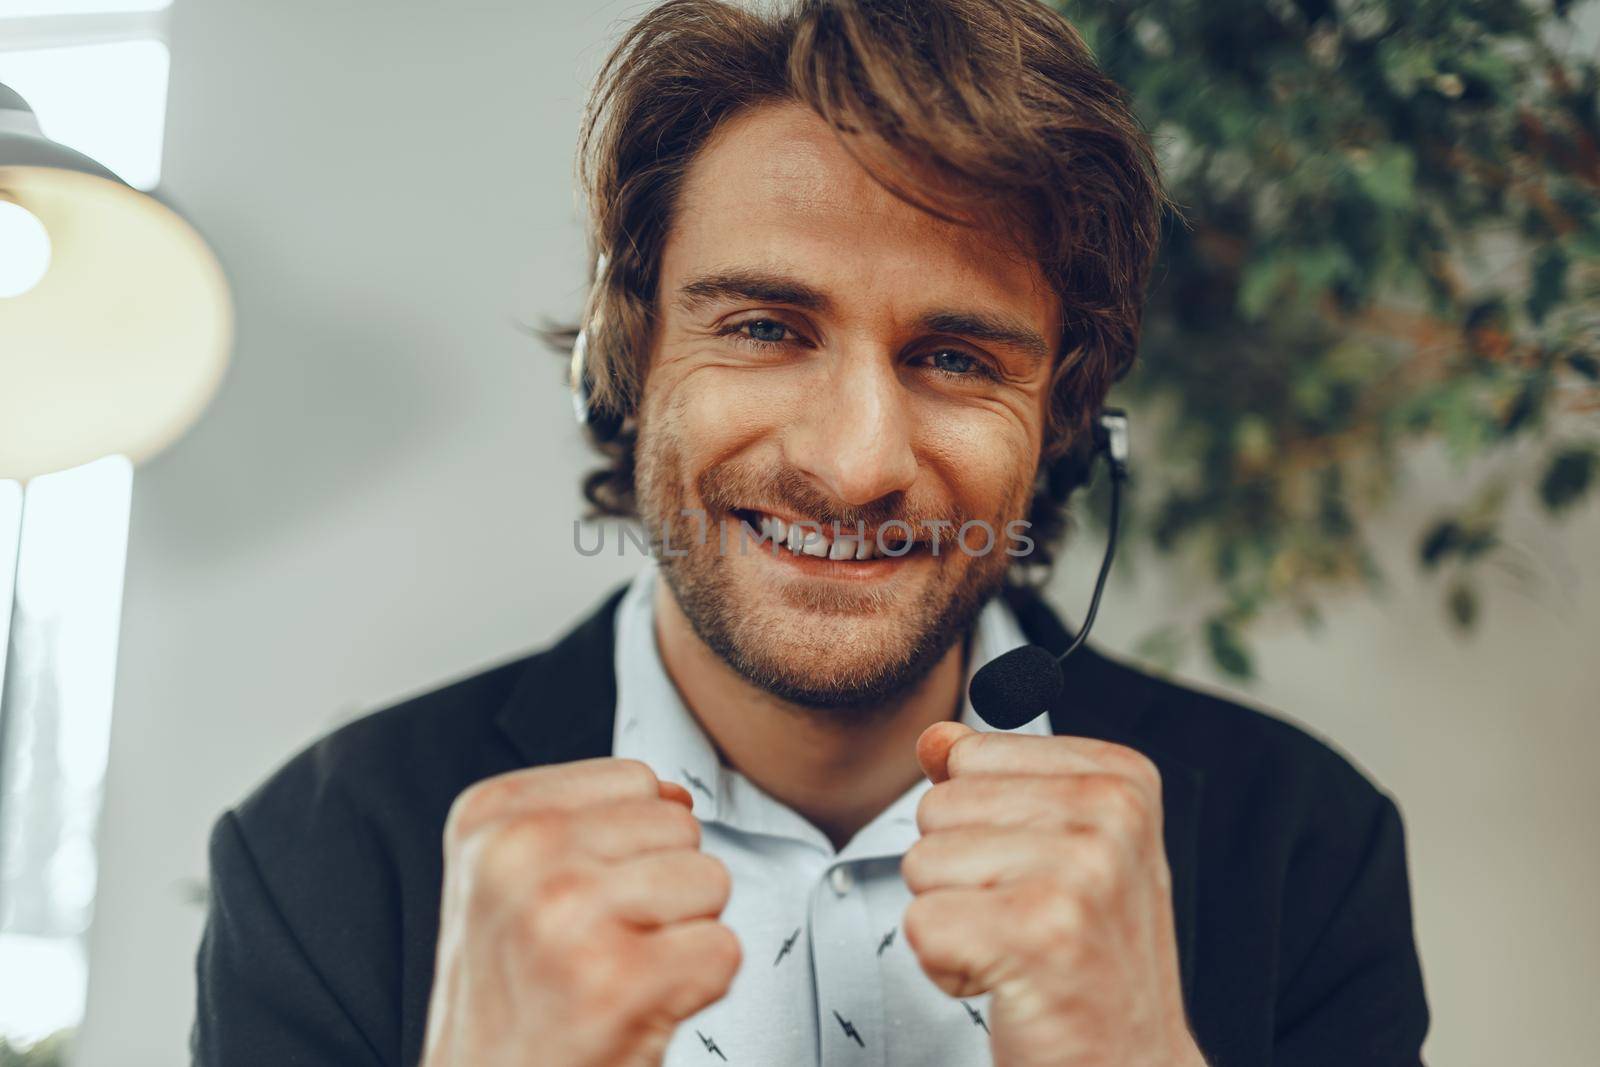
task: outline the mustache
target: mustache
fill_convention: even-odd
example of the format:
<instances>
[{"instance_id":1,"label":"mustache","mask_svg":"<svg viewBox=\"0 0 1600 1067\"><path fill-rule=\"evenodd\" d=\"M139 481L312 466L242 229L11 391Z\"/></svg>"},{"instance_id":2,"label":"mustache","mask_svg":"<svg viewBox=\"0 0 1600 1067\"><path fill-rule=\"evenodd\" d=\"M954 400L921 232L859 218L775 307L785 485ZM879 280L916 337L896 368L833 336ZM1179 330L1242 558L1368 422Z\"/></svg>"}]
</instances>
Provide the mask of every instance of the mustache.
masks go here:
<instances>
[{"instance_id":1,"label":"mustache","mask_svg":"<svg viewBox=\"0 0 1600 1067\"><path fill-rule=\"evenodd\" d=\"M859 506L841 502L817 488L813 480L794 467L784 467L775 472L751 470L725 462L707 467L696 479L696 489L708 510L730 512L736 509L763 510L787 510L828 527L836 522L842 528L853 528L860 524L870 529L898 519L915 531L944 520L958 527L976 517L944 501L916 500L898 489Z\"/></svg>"}]
</instances>

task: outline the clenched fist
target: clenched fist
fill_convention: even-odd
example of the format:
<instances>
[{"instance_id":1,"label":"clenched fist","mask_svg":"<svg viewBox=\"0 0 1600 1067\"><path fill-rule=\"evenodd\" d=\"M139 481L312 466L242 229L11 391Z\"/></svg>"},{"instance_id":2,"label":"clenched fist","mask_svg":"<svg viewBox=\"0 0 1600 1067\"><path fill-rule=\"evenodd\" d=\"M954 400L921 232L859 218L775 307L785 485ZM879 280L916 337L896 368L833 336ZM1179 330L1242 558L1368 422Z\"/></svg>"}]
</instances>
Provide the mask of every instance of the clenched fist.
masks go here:
<instances>
[{"instance_id":1,"label":"clenched fist","mask_svg":"<svg viewBox=\"0 0 1600 1067\"><path fill-rule=\"evenodd\" d=\"M1146 757L1127 747L1084 738L976 732L960 723L940 722L919 737L917 758L934 785L920 801L917 816L922 836L902 857L902 875L915 898L903 917L905 937L931 980L954 997L991 993L991 1046L995 1067L1204 1067L1184 1016L1172 912L1170 875L1162 842L1160 773Z\"/></svg>"},{"instance_id":2,"label":"clenched fist","mask_svg":"<svg viewBox=\"0 0 1600 1067\"><path fill-rule=\"evenodd\" d=\"M518 771L482 781L463 792L453 804L445 829L445 870L435 977L428 1017L423 1067L519 1067L534 1062L581 1067L653 1067L660 1064L676 1025L725 994L742 958L738 940L718 918L730 897L731 879L723 863L699 850L700 832L687 791L662 781L641 761L608 757Z\"/></svg>"}]
</instances>

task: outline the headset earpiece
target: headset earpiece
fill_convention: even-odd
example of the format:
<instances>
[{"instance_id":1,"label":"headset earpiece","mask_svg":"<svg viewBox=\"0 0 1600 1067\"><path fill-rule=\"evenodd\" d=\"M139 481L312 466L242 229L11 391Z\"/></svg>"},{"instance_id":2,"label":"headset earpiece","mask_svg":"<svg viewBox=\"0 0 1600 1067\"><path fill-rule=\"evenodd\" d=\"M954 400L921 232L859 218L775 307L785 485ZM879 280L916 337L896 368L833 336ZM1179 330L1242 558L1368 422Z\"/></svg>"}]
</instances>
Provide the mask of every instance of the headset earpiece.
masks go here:
<instances>
[{"instance_id":1,"label":"headset earpiece","mask_svg":"<svg viewBox=\"0 0 1600 1067\"><path fill-rule=\"evenodd\" d=\"M577 420L591 435L596 442L604 443L614 439L621 430L622 419L616 413L593 403L593 381L587 367L587 330L583 329L578 332L574 345L572 359L572 376L574 410Z\"/></svg>"},{"instance_id":2,"label":"headset earpiece","mask_svg":"<svg viewBox=\"0 0 1600 1067\"><path fill-rule=\"evenodd\" d=\"M1095 428L1095 450L1104 455L1109 465L1114 478L1121 479L1127 477L1130 448L1129 418L1125 410L1118 408L1107 408L1102 411Z\"/></svg>"},{"instance_id":3,"label":"headset earpiece","mask_svg":"<svg viewBox=\"0 0 1600 1067\"><path fill-rule=\"evenodd\" d=\"M1129 451L1128 416L1122 408L1104 408L1093 424L1089 446L1075 448L1053 461L1046 472L1049 495L1059 504L1064 504L1074 491L1090 482L1095 458L1104 457L1113 477L1120 480L1126 476Z\"/></svg>"},{"instance_id":4,"label":"headset earpiece","mask_svg":"<svg viewBox=\"0 0 1600 1067\"><path fill-rule=\"evenodd\" d=\"M621 429L623 418L610 409L597 406L593 399L593 380L588 367L589 325L586 321L575 337L569 369L569 380L573 393L574 412L579 424L587 430L596 442L605 443L617 437ZM602 253L596 258L595 283L600 283L608 258Z\"/></svg>"}]
</instances>

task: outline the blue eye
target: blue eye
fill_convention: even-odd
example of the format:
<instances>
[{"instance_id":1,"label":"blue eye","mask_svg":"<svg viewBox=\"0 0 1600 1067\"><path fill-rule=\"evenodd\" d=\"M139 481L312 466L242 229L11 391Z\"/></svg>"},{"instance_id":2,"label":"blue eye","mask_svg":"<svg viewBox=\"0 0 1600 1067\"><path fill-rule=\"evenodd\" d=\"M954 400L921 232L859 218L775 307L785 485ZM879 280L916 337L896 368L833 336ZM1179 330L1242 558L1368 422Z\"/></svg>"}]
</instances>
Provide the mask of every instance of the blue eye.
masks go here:
<instances>
[{"instance_id":1,"label":"blue eye","mask_svg":"<svg viewBox=\"0 0 1600 1067\"><path fill-rule=\"evenodd\" d=\"M750 339L762 344L778 344L785 340L788 332L788 327L781 323L773 320L751 320L739 325L739 329L748 331L747 335Z\"/></svg>"},{"instance_id":2,"label":"blue eye","mask_svg":"<svg viewBox=\"0 0 1600 1067\"><path fill-rule=\"evenodd\" d=\"M969 372L978 361L967 354L951 350L941 350L934 353L932 357L936 369L946 373L963 375Z\"/></svg>"}]
</instances>

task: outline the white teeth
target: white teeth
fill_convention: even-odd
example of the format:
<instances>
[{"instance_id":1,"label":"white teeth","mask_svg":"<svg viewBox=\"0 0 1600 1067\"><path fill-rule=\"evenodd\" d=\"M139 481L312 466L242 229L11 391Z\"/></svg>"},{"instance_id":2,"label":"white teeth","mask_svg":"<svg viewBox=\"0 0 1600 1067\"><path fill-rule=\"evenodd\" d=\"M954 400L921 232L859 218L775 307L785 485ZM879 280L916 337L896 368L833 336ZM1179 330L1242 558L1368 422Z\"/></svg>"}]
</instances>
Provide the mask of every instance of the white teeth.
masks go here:
<instances>
[{"instance_id":1,"label":"white teeth","mask_svg":"<svg viewBox=\"0 0 1600 1067\"><path fill-rule=\"evenodd\" d=\"M841 525L832 537L808 523L791 523L773 516L762 514L759 520L761 538L773 544L784 544L790 552L836 561L876 559L886 554L879 550L872 535L858 536L854 533L846 533Z\"/></svg>"},{"instance_id":2,"label":"white teeth","mask_svg":"<svg viewBox=\"0 0 1600 1067\"><path fill-rule=\"evenodd\" d=\"M828 558L830 547L827 538L818 531L813 530L806 533L801 550L806 555L822 558Z\"/></svg>"}]
</instances>

